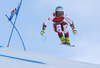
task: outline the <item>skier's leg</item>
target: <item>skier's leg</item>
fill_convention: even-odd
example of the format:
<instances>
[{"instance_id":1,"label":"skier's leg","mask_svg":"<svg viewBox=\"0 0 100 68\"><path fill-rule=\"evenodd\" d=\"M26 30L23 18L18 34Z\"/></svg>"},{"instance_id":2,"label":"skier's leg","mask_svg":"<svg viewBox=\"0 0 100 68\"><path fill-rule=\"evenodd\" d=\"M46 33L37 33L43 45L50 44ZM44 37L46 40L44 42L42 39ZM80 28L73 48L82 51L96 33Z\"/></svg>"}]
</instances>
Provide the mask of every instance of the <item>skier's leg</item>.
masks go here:
<instances>
[{"instance_id":1,"label":"skier's leg","mask_svg":"<svg viewBox=\"0 0 100 68\"><path fill-rule=\"evenodd\" d=\"M54 28L54 31L57 32L60 39L63 44L65 43L65 39L64 39L61 27L61 24L53 24Z\"/></svg>"},{"instance_id":2,"label":"skier's leg","mask_svg":"<svg viewBox=\"0 0 100 68\"><path fill-rule=\"evenodd\" d=\"M67 23L65 21L62 25L63 27L65 38L66 44L70 44L69 37L69 32L67 28Z\"/></svg>"}]
</instances>

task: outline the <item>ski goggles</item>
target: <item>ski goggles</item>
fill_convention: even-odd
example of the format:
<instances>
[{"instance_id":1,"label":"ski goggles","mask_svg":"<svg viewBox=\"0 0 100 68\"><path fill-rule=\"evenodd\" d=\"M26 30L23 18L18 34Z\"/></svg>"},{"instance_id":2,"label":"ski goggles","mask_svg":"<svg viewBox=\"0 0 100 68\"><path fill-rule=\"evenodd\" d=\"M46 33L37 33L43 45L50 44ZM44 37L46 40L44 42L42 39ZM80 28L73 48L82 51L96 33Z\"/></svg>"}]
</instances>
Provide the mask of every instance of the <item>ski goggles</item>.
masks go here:
<instances>
[{"instance_id":1,"label":"ski goggles","mask_svg":"<svg viewBox=\"0 0 100 68\"><path fill-rule=\"evenodd\" d=\"M64 12L62 11L56 11L56 15L57 17L61 17L62 16Z\"/></svg>"}]
</instances>

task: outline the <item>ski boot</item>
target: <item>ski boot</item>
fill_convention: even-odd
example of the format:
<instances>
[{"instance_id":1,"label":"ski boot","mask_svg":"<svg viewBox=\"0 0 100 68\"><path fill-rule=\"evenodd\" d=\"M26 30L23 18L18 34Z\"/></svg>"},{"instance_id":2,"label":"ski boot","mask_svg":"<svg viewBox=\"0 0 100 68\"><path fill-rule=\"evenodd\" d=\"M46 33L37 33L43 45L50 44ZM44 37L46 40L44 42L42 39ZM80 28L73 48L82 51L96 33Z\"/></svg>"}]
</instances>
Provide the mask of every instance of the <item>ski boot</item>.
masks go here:
<instances>
[{"instance_id":1,"label":"ski boot","mask_svg":"<svg viewBox=\"0 0 100 68\"><path fill-rule=\"evenodd\" d=\"M64 37L60 37L60 39L62 43L62 44L66 44Z\"/></svg>"},{"instance_id":2,"label":"ski boot","mask_svg":"<svg viewBox=\"0 0 100 68\"><path fill-rule=\"evenodd\" d=\"M68 37L65 37L66 46L67 45L71 46L70 45L70 42Z\"/></svg>"},{"instance_id":3,"label":"ski boot","mask_svg":"<svg viewBox=\"0 0 100 68\"><path fill-rule=\"evenodd\" d=\"M59 45L66 45L71 47L75 47L75 45L71 45L68 37L65 37L65 40L64 37L60 38L62 42L63 43Z\"/></svg>"}]
</instances>

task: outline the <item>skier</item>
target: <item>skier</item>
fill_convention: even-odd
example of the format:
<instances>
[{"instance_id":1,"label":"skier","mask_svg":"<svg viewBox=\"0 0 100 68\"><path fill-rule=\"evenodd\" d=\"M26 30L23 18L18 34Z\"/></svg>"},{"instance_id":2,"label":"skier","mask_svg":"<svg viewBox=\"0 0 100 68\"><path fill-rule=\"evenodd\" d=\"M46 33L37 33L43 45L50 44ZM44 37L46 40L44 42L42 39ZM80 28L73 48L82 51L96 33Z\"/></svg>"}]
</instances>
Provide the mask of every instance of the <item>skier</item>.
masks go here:
<instances>
[{"instance_id":1,"label":"skier","mask_svg":"<svg viewBox=\"0 0 100 68\"><path fill-rule=\"evenodd\" d=\"M63 45L64 44L67 45L65 44L70 45L69 37L69 33L68 28L67 30L68 24L63 20L65 19L70 25L72 29L74 35L75 33L76 35L77 31L75 29L73 21L71 20L67 14L64 14L64 11L62 7L61 6L57 6L59 7L56 7L55 12L43 23L43 27L41 33L41 35L44 35L45 31L46 28L48 23L51 21L53 21L53 23L54 31L57 32L60 39ZM64 35L63 37L63 33L64 31Z\"/></svg>"}]
</instances>

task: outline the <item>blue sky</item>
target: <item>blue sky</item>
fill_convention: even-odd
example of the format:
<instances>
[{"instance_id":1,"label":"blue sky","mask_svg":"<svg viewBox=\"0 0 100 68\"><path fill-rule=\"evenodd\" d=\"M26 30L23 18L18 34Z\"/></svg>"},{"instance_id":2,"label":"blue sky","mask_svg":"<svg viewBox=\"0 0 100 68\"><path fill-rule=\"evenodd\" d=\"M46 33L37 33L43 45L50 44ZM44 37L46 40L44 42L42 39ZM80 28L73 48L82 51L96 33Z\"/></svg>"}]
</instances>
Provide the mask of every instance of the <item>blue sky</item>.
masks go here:
<instances>
[{"instance_id":1,"label":"blue sky","mask_svg":"<svg viewBox=\"0 0 100 68\"><path fill-rule=\"evenodd\" d=\"M27 50L28 51L39 53L51 56L53 56L66 59L81 61L93 63L100 64L100 42L99 44L100 36L100 18L100 7L99 5L100 1L98 0L74 0L76 1L70 0L59 0L61 1L55 0L28 0L30 1L23 0L22 3L21 9L20 9L16 24L16 26L20 33L22 37ZM45 43L44 42L44 37L40 35L40 33L42 29L42 25L45 20L52 14L57 6L59 6L59 5L63 7L65 12L66 13L67 13L74 22L76 30L77 30L77 34L75 35L72 34L72 31L69 25L68 29L70 34L70 39L71 43L76 45L76 47L74 48L58 45L61 43L58 37L57 33L55 33L53 29L52 22L50 22L47 26L45 35L47 36L47 39ZM9 17L10 16L10 12L15 8L16 8L20 0L0 0L0 45L6 47L9 39L10 34L12 27L11 23L9 22L5 16L6 13ZM12 48L23 50L23 47L19 37L16 31L14 30L11 41L10 46Z\"/></svg>"}]
</instances>

